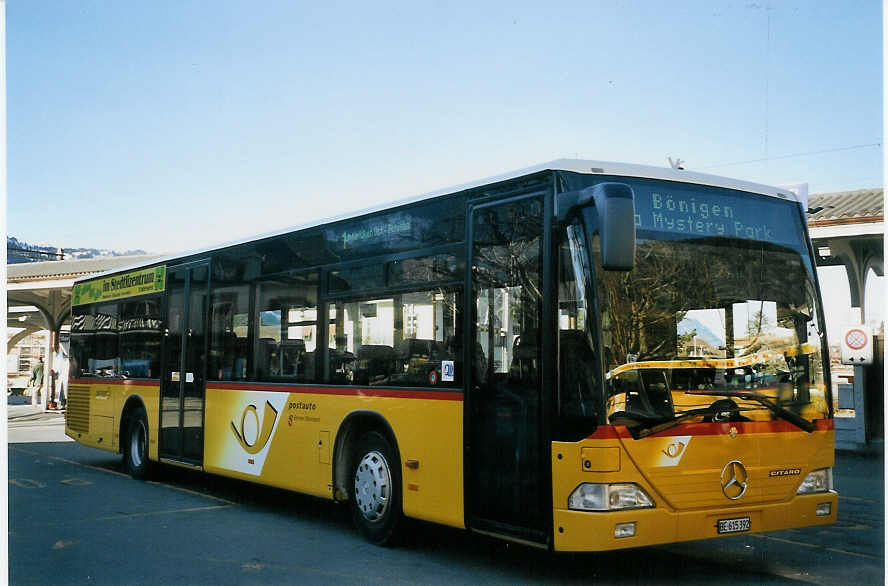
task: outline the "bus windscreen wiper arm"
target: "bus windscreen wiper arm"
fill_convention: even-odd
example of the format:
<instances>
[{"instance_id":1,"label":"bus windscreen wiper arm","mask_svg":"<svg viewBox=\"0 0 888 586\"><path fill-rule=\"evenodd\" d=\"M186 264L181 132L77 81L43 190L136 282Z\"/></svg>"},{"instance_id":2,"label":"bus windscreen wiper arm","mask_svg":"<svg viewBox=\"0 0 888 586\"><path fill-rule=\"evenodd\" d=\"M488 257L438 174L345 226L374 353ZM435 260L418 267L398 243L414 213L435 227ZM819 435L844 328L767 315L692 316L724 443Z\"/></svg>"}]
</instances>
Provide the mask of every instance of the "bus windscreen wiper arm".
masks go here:
<instances>
[{"instance_id":1,"label":"bus windscreen wiper arm","mask_svg":"<svg viewBox=\"0 0 888 586\"><path fill-rule=\"evenodd\" d=\"M650 427L641 429L638 433L636 439L638 439L652 435L673 427L695 417L702 416L713 416L725 413L735 413L749 409L737 407L722 408L724 407L714 407L711 405L707 407L694 409L682 412L674 418Z\"/></svg>"},{"instance_id":2,"label":"bus windscreen wiper arm","mask_svg":"<svg viewBox=\"0 0 888 586\"><path fill-rule=\"evenodd\" d=\"M766 407L776 415L781 418L788 421L803 430L809 433L813 432L815 428L814 424L810 421L793 412L788 410L772 401L769 397L759 393L748 391L715 391L693 390L687 392L688 394L699 395L733 397L745 400L753 400Z\"/></svg>"},{"instance_id":3,"label":"bus windscreen wiper arm","mask_svg":"<svg viewBox=\"0 0 888 586\"><path fill-rule=\"evenodd\" d=\"M661 417L653 421L648 415L631 411L618 414L616 418L611 416L611 423L626 425L635 439L640 439L660 432L685 422L690 419L701 416L714 416L726 413L735 413L748 410L748 408L734 407L715 407L711 405L706 407L694 409L682 412L675 417L663 421ZM637 422L637 425L627 424L624 418ZM647 419L650 425L640 420L640 415L642 419Z\"/></svg>"}]
</instances>

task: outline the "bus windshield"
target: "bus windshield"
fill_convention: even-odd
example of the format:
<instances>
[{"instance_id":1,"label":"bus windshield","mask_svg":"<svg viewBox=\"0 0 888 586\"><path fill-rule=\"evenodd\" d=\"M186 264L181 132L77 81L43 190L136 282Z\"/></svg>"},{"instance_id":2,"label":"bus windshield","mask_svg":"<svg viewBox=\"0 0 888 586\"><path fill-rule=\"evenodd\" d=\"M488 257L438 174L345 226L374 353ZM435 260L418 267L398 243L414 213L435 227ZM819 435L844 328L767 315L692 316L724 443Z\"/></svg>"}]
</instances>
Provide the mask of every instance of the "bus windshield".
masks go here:
<instances>
[{"instance_id":1,"label":"bus windshield","mask_svg":"<svg viewBox=\"0 0 888 586\"><path fill-rule=\"evenodd\" d=\"M637 239L635 267L630 272L602 271L593 245L592 258L598 265L596 278L604 368L605 410L609 423L622 423L637 431L664 429L672 424L719 421L785 421L808 432L814 430L813 420L831 417L831 405L822 352L826 346L819 314L817 290L797 203L770 198L702 187L670 189L662 184L635 186Z\"/></svg>"}]
</instances>

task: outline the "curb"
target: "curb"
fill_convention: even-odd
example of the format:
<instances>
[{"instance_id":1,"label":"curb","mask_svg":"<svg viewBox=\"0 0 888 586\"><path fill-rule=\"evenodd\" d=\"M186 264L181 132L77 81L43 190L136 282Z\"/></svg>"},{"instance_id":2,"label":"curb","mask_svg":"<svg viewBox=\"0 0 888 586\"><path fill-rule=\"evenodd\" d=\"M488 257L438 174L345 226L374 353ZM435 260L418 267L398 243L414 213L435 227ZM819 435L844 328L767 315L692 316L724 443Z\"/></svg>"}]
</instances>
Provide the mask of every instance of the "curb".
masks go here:
<instances>
[{"instance_id":1,"label":"curb","mask_svg":"<svg viewBox=\"0 0 888 586\"><path fill-rule=\"evenodd\" d=\"M14 409L8 409L7 414L7 421L10 422L27 418L32 418L36 416L51 415L49 416L63 415L65 411L57 411L49 410L43 411L42 408L28 405L26 406L10 406L12 407L18 407ZM55 417L50 417L49 420L57 419Z\"/></svg>"}]
</instances>

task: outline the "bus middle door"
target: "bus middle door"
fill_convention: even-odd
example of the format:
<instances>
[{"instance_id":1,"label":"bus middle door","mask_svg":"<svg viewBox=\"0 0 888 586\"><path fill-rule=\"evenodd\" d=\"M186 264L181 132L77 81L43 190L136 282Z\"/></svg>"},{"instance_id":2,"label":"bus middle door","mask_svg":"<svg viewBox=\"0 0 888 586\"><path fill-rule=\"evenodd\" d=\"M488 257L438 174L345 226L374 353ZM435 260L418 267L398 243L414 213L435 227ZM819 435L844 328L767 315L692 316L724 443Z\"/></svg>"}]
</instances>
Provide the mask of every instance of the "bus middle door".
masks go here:
<instances>
[{"instance_id":1,"label":"bus middle door","mask_svg":"<svg viewBox=\"0 0 888 586\"><path fill-rule=\"evenodd\" d=\"M204 400L207 347L207 337L206 333L209 272L209 264L205 261L167 270L167 314L165 338L164 365L162 374L159 454L161 458L201 466L203 457Z\"/></svg>"}]
</instances>

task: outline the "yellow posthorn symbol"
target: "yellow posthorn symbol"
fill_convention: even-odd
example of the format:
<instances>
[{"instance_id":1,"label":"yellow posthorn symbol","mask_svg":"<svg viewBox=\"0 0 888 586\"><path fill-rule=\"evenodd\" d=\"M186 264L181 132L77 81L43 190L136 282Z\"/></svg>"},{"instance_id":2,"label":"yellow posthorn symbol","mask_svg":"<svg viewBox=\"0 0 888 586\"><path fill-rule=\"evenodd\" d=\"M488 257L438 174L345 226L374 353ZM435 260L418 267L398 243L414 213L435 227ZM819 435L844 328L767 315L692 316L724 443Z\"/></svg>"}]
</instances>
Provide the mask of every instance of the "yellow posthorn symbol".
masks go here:
<instances>
[{"instance_id":1,"label":"yellow posthorn symbol","mask_svg":"<svg viewBox=\"0 0 888 586\"><path fill-rule=\"evenodd\" d=\"M685 447L684 443L680 441L670 444L666 449L662 450L662 453L671 458L673 458L681 454Z\"/></svg>"},{"instance_id":2,"label":"yellow posthorn symbol","mask_svg":"<svg viewBox=\"0 0 888 586\"><path fill-rule=\"evenodd\" d=\"M248 413L252 413L256 419L258 425L258 416L256 406L251 404L246 407L243 413L239 430L234 422L231 422L231 427L234 434L241 446L248 454L255 455L263 449L270 439L271 433L278 415L276 409L272 406L270 402L266 401L264 413L262 420L261 431L255 441L251 443L246 440L244 431L245 427L245 423Z\"/></svg>"}]
</instances>

